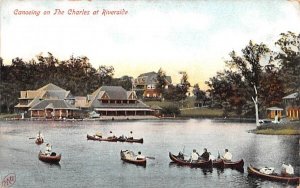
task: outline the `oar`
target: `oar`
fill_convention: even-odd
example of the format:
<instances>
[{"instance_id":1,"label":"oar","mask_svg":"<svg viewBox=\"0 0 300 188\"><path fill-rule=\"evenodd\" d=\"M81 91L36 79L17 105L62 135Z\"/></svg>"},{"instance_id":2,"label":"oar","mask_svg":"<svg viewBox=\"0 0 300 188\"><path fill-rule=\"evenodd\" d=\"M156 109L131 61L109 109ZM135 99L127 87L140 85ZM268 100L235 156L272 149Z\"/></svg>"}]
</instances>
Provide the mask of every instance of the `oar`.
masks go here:
<instances>
[{"instance_id":1,"label":"oar","mask_svg":"<svg viewBox=\"0 0 300 188\"><path fill-rule=\"evenodd\" d=\"M154 161L155 157L147 156L146 156L146 158L151 159L153 159Z\"/></svg>"},{"instance_id":2,"label":"oar","mask_svg":"<svg viewBox=\"0 0 300 188\"><path fill-rule=\"evenodd\" d=\"M35 139L35 137L31 137L28 139Z\"/></svg>"}]
</instances>

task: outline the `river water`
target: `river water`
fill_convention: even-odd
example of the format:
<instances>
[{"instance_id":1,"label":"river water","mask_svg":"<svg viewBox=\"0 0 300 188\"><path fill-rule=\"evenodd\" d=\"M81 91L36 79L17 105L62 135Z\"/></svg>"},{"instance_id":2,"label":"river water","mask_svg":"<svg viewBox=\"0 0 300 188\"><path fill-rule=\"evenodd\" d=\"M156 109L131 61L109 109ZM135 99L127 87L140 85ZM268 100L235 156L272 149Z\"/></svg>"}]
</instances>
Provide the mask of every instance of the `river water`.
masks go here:
<instances>
[{"instance_id":1,"label":"river water","mask_svg":"<svg viewBox=\"0 0 300 188\"><path fill-rule=\"evenodd\" d=\"M47 122L43 121L0 121L0 175L1 181L7 175L13 172L16 176L16 181L12 187L26 187L30 188L43 187L176 187L294 187L286 184L266 181L248 176L247 167L250 163L255 166L260 167L266 166L273 167L279 172L282 162L291 163L294 167L295 173L299 174L300 167L299 150L299 136L278 136L256 135L247 131L255 128L255 124L239 123L217 123L211 120L203 119L191 119L189 120L172 120L126 121L122 122L110 121ZM205 146L213 155L217 156L219 150L221 155L226 147L233 155L233 160L245 159L244 172L229 169L219 170L214 168L209 170L205 169L184 167L171 164L168 154L169 151L176 154L184 149L185 153L189 155L195 148L200 154ZM62 153L62 158L59 165L50 165L38 160L38 152L45 149L45 143L38 147L30 137L35 137L39 130L44 134L45 140L53 145L52 150L58 153ZM144 137L144 144L134 143L116 143L92 141L87 141L86 134L93 134L97 131L101 131L105 135L111 131L116 135L128 135L131 130L136 138ZM140 151L147 156L155 157L155 160L148 159L146 168L126 163L120 160L120 150Z\"/></svg>"}]
</instances>

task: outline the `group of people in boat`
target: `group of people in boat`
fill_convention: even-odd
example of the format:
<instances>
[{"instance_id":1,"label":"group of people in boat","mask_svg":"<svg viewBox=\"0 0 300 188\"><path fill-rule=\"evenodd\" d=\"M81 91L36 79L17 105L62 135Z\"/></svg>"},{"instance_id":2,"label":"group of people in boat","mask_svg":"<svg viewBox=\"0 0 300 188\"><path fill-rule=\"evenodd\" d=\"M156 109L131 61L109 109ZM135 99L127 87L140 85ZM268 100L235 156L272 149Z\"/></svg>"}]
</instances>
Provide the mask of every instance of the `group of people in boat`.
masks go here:
<instances>
[{"instance_id":1,"label":"group of people in boat","mask_svg":"<svg viewBox=\"0 0 300 188\"><path fill-rule=\"evenodd\" d=\"M204 148L203 151L204 152L200 155L194 148L192 154L190 156L189 161L192 162L196 162L200 160L206 160L204 161L213 160L211 161L216 160L216 157L214 156L209 152L208 152L207 148ZM232 159L232 155L229 151L228 149L225 149L223 156L220 156L218 153L218 158L220 158L226 161L231 161ZM183 159L184 159L184 154L180 152L178 156Z\"/></svg>"},{"instance_id":2,"label":"group of people in boat","mask_svg":"<svg viewBox=\"0 0 300 188\"><path fill-rule=\"evenodd\" d=\"M133 133L131 130L130 133L128 136L125 136L123 135L118 138L127 139L133 139ZM111 130L109 133L109 136L106 138L110 139L117 138L113 132ZM95 133L94 137L98 138L102 138L102 132L99 131Z\"/></svg>"},{"instance_id":3,"label":"group of people in boat","mask_svg":"<svg viewBox=\"0 0 300 188\"><path fill-rule=\"evenodd\" d=\"M126 150L122 153L124 153L125 157L130 159L137 160L143 160L147 158L143 155L142 154L139 150L137 155L135 154L134 153L134 152L127 150Z\"/></svg>"},{"instance_id":4,"label":"group of people in boat","mask_svg":"<svg viewBox=\"0 0 300 188\"><path fill-rule=\"evenodd\" d=\"M290 164L286 165L288 164L283 163L281 167L281 175L284 176L293 176L294 174L294 169L292 165ZM261 172L261 173L269 175L276 174L275 172L275 168L273 167L264 167L260 169L259 172Z\"/></svg>"}]
</instances>

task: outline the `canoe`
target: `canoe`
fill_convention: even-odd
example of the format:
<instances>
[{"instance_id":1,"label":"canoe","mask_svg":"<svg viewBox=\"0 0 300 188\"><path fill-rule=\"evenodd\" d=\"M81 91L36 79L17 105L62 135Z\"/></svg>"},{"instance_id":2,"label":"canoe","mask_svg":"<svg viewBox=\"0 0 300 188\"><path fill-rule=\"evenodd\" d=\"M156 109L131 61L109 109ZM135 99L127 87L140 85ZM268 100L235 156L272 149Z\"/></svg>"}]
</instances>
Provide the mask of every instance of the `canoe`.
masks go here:
<instances>
[{"instance_id":1,"label":"canoe","mask_svg":"<svg viewBox=\"0 0 300 188\"><path fill-rule=\"evenodd\" d=\"M210 160L206 161L202 160L200 160L196 162L189 162L188 160L184 160L180 158L179 158L175 155L174 155L170 152L169 151L169 156L172 161L179 165L183 165L193 167L202 167L207 168L212 167L212 161Z\"/></svg>"},{"instance_id":2,"label":"canoe","mask_svg":"<svg viewBox=\"0 0 300 188\"><path fill-rule=\"evenodd\" d=\"M218 160L213 160L213 166L219 168L226 168L239 169L243 168L244 164L244 163L243 159L242 159L238 161L233 162L231 161L225 161L221 159L216 159Z\"/></svg>"},{"instance_id":3,"label":"canoe","mask_svg":"<svg viewBox=\"0 0 300 188\"><path fill-rule=\"evenodd\" d=\"M40 145L45 141L41 138L37 138L35 141L35 143L38 145Z\"/></svg>"},{"instance_id":4,"label":"canoe","mask_svg":"<svg viewBox=\"0 0 300 188\"><path fill-rule=\"evenodd\" d=\"M126 152L121 150L120 154L121 158L122 161L133 164L142 166L146 166L146 158L144 159L135 159L135 155L132 157L131 158L127 157L126 156L124 152Z\"/></svg>"},{"instance_id":5,"label":"canoe","mask_svg":"<svg viewBox=\"0 0 300 188\"><path fill-rule=\"evenodd\" d=\"M257 177L268 180L282 182L289 184L299 184L300 177L292 176L283 176L279 174L273 173L275 174L265 174L260 172L259 169L258 169L254 167L250 164L247 169L248 170L248 174L252 176Z\"/></svg>"},{"instance_id":6,"label":"canoe","mask_svg":"<svg viewBox=\"0 0 300 188\"><path fill-rule=\"evenodd\" d=\"M125 139L125 142L134 143L143 143L143 138L137 139L133 139L127 138L129 139Z\"/></svg>"},{"instance_id":7,"label":"canoe","mask_svg":"<svg viewBox=\"0 0 300 188\"><path fill-rule=\"evenodd\" d=\"M61 159L61 154L54 156L49 156L44 154L40 151L38 156L39 160L44 161L42 162L53 163L59 163Z\"/></svg>"},{"instance_id":8,"label":"canoe","mask_svg":"<svg viewBox=\"0 0 300 188\"><path fill-rule=\"evenodd\" d=\"M98 138L94 136L88 135L87 133L87 139L90 140L101 141L116 142L118 141L118 138L114 137L115 138Z\"/></svg>"}]
</instances>

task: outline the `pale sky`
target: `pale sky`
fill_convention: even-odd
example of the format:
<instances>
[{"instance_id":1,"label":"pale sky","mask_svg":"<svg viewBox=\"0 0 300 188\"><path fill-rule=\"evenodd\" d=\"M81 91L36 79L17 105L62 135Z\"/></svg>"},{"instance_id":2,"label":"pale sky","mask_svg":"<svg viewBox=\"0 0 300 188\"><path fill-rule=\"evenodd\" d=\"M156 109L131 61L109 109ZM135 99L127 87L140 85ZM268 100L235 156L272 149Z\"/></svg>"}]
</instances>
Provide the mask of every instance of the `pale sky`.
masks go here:
<instances>
[{"instance_id":1,"label":"pale sky","mask_svg":"<svg viewBox=\"0 0 300 188\"><path fill-rule=\"evenodd\" d=\"M90 59L90 63L96 68L100 65L112 65L115 69L115 77L126 75L136 77L140 74L151 71L157 71L160 67L172 76L173 82L178 83L180 78L179 71L187 71L192 84L199 83L201 88L205 87L204 82L224 68L224 60L229 59L228 55L231 50L239 51L247 45L250 39L258 43L262 42L267 44L272 48L280 33L289 31L300 33L300 1L268 0L217 0L207 1L203 0L187 1L117 1L77 0L0 0L1 6L1 38L0 55L6 64L11 63L11 59L18 57L29 60L42 52L46 55L48 51L61 60L68 59L71 55L78 56L86 56ZM103 9L110 10L125 10L129 12L125 15L101 15ZM90 15L68 15L69 9L90 11ZM39 16L31 15L15 15L17 9L21 11L41 11ZM64 15L53 15L55 8L65 11ZM92 15L94 10L100 10L99 15ZM50 11L50 15L42 15L45 10Z\"/></svg>"}]
</instances>

